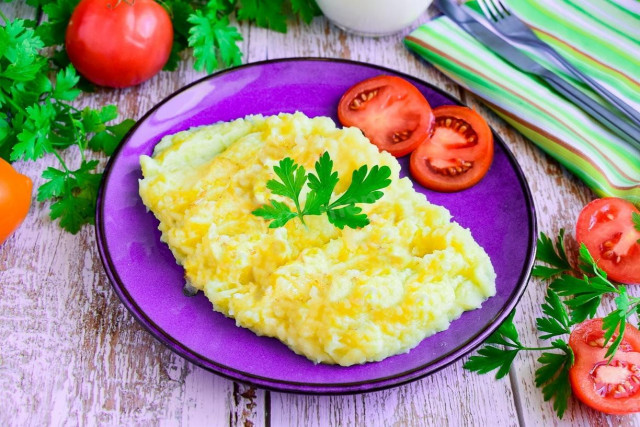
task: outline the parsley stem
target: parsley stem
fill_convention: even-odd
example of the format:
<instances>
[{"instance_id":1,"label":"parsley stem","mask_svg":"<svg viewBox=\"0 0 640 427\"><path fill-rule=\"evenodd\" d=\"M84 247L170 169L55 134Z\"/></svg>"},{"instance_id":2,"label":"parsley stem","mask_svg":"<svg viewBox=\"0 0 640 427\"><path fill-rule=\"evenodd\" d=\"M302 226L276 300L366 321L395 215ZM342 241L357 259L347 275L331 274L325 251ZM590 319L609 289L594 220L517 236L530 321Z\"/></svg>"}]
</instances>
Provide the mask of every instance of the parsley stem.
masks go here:
<instances>
[{"instance_id":1,"label":"parsley stem","mask_svg":"<svg viewBox=\"0 0 640 427\"><path fill-rule=\"evenodd\" d=\"M0 10L0 16L4 21L7 24L9 24L9 20L5 14Z\"/></svg>"},{"instance_id":2,"label":"parsley stem","mask_svg":"<svg viewBox=\"0 0 640 427\"><path fill-rule=\"evenodd\" d=\"M10 104L19 112L20 112L26 116L29 116L29 113L21 106L14 101L11 96L5 93L4 99Z\"/></svg>"},{"instance_id":3,"label":"parsley stem","mask_svg":"<svg viewBox=\"0 0 640 427\"><path fill-rule=\"evenodd\" d=\"M67 113L71 116L71 113L69 113L69 110L73 110L73 112L77 113L81 113L81 111L75 107L69 104L64 103L56 102L56 105L58 105L62 107L65 111Z\"/></svg>"},{"instance_id":4,"label":"parsley stem","mask_svg":"<svg viewBox=\"0 0 640 427\"><path fill-rule=\"evenodd\" d=\"M557 347L549 346L547 347L517 347L518 350L539 351L546 350L552 350L557 349Z\"/></svg>"},{"instance_id":5,"label":"parsley stem","mask_svg":"<svg viewBox=\"0 0 640 427\"><path fill-rule=\"evenodd\" d=\"M53 153L57 158L67 173L71 173L67 166L65 162L57 151L53 151Z\"/></svg>"},{"instance_id":6,"label":"parsley stem","mask_svg":"<svg viewBox=\"0 0 640 427\"><path fill-rule=\"evenodd\" d=\"M296 197L294 200L295 205L297 210L298 216L300 219L302 223L302 224L306 226L306 224L303 217L304 215L304 214L301 209L298 198Z\"/></svg>"}]
</instances>

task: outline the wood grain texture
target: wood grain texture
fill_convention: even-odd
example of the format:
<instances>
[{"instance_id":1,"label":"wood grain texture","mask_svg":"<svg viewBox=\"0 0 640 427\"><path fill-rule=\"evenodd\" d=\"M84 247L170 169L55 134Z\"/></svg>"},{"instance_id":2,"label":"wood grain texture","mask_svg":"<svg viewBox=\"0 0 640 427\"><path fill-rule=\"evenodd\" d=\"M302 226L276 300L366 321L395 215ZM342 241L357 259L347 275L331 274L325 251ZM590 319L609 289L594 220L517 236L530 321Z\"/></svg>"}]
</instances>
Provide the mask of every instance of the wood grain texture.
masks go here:
<instances>
[{"instance_id":1,"label":"wood grain texture","mask_svg":"<svg viewBox=\"0 0 640 427\"><path fill-rule=\"evenodd\" d=\"M89 226L73 237L48 219L48 205L35 202L23 226L0 249L0 425L37 425L312 426L532 425L640 425L638 417L607 417L574 402L561 423L534 384L535 354L520 356L509 378L496 382L491 375L480 376L463 370L460 361L422 380L390 390L351 396L312 396L267 392L218 377L173 354L137 324L112 291L97 253L94 230ZM561 228L572 229L578 210L594 196L579 182L437 70L412 55L401 45L402 34L380 38L363 38L343 33L321 17L308 26L294 22L286 35L242 24L244 62L299 56L347 58L389 67L428 81L479 109L510 146L529 180L538 210L539 229L553 235ZM138 87L124 90L102 90L79 99L79 105L117 104L123 116L137 118L171 92L205 75L192 70L192 61L187 55L178 72L164 72ZM534 317L539 315L545 285L532 280L518 308L517 320L524 342L536 344ZM36 163L16 164L16 168L34 179L35 187L41 184L40 174L48 165L55 165L55 159L48 158ZM33 10L20 2L0 5L7 16L33 16ZM70 149L63 158L72 165L80 164L79 152ZM420 20L427 20L435 11L431 8ZM104 164L105 158L92 154Z\"/></svg>"}]
</instances>

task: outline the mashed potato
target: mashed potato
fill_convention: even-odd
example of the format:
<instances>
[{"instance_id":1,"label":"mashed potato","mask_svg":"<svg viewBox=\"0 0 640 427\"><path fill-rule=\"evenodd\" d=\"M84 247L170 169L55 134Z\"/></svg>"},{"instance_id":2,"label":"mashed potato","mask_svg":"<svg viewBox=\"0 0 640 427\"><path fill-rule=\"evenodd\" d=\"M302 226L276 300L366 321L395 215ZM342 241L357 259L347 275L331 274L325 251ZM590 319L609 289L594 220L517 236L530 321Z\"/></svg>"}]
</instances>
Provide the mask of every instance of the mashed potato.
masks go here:
<instances>
[{"instance_id":1,"label":"mashed potato","mask_svg":"<svg viewBox=\"0 0 640 427\"><path fill-rule=\"evenodd\" d=\"M338 129L328 117L309 118L298 113L267 117L251 116L231 122L195 128L163 138L151 156L140 157L144 178L140 182L141 199L160 221L161 236L185 270L186 280L209 298L215 310L234 318L237 324L261 335L275 337L314 362L349 365L378 360L410 350L427 336L447 328L463 311L478 308L485 299L495 294L495 274L487 253L474 241L469 231L452 221L447 209L430 204L423 195L415 192L409 179L399 179L400 166L392 155L381 153L356 128ZM338 195L347 189L352 171L362 165L389 165L393 183L384 190L384 196L374 204L360 205L372 223L362 229L339 229L328 222L326 215L305 217L306 227L296 218L281 228L270 229L266 220L250 213L272 199L290 203L266 189L267 180L275 178L273 168L283 157L290 157L310 171L323 151L329 151L341 179L335 191Z\"/></svg>"}]
</instances>

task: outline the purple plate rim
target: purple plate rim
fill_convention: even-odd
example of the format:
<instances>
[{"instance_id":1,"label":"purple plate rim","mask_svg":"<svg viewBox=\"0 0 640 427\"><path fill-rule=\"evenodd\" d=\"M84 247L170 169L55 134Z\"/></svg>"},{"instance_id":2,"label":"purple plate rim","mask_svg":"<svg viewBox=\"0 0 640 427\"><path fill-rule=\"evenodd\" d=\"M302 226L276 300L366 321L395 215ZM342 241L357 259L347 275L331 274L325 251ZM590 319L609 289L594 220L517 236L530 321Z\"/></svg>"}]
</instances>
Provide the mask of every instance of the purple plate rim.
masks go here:
<instances>
[{"instance_id":1,"label":"purple plate rim","mask_svg":"<svg viewBox=\"0 0 640 427\"><path fill-rule=\"evenodd\" d=\"M525 199L529 229L527 257L518 281L507 302L496 316L488 322L472 337L447 353L416 368L389 376L363 381L343 383L312 384L273 379L245 372L222 365L194 351L175 339L149 318L132 299L120 277L107 249L103 218L105 188L109 180L112 166L129 139L139 126L161 106L182 92L205 81L242 69L276 63L306 61L344 63L370 68L418 82L448 98L460 105L464 105L458 98L437 87L414 76L382 66L342 58L292 57L253 62L219 71L189 83L167 96L146 112L126 134L105 167L97 198L95 228L97 245L102 264L116 294L126 308L133 316L150 334L176 354L204 369L231 380L245 383L272 391L316 395L338 395L353 394L383 390L399 386L428 376L450 365L471 352L486 340L502 323L519 302L528 284L535 259L537 231L537 223L536 212L531 191L523 172L510 149L492 127L493 138L504 150L508 160L516 174Z\"/></svg>"}]
</instances>

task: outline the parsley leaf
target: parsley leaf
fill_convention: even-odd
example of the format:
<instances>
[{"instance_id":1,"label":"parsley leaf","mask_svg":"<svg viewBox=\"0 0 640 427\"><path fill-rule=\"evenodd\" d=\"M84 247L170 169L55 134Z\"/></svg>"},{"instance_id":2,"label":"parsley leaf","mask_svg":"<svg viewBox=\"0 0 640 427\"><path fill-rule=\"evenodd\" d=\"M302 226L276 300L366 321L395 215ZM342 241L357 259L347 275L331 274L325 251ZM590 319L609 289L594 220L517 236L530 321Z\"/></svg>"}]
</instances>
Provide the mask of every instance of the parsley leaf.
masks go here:
<instances>
[{"instance_id":1,"label":"parsley leaf","mask_svg":"<svg viewBox=\"0 0 640 427\"><path fill-rule=\"evenodd\" d=\"M549 289L545 299L545 303L541 306L543 311L548 317L536 318L537 329L546 334L540 335L540 339L549 339L560 335L569 334L571 322L562 302L556 293Z\"/></svg>"},{"instance_id":2,"label":"parsley leaf","mask_svg":"<svg viewBox=\"0 0 640 427\"><path fill-rule=\"evenodd\" d=\"M290 199L295 203L295 213L284 204L271 200L271 206L264 206L253 211L254 215L273 221L269 226L275 228L284 225L294 216L298 216L303 224L305 215L320 215L326 212L329 222L342 229L346 226L353 228L360 228L369 224L369 220L360 207L355 206L356 203L373 203L382 197L383 193L381 189L390 185L390 169L386 166L381 167L375 166L369 171L366 164L353 172L351 184L342 196L332 203L330 201L333 192L339 180L337 172L333 172L333 162L326 151L315 164L315 173L306 173L305 169L288 157L281 160L273 169L279 180L272 179L267 182L267 188L274 194ZM309 190L303 210L300 204L300 194L306 182Z\"/></svg>"},{"instance_id":3,"label":"parsley leaf","mask_svg":"<svg viewBox=\"0 0 640 427\"><path fill-rule=\"evenodd\" d=\"M39 25L36 30L37 34L46 46L52 46L64 44L66 29L72 13L79 1L80 0L57 0L49 2L43 6L43 11L47 16L47 20Z\"/></svg>"},{"instance_id":4,"label":"parsley leaf","mask_svg":"<svg viewBox=\"0 0 640 427\"><path fill-rule=\"evenodd\" d=\"M286 16L284 13L284 0L241 0L239 8L237 12L237 16L239 20L248 20L253 22L260 27L271 29L283 33L287 32Z\"/></svg>"},{"instance_id":5,"label":"parsley leaf","mask_svg":"<svg viewBox=\"0 0 640 427\"><path fill-rule=\"evenodd\" d=\"M274 171L281 180L280 182L272 179L267 182L267 188L274 194L282 196L293 200L296 208L297 214L304 224L303 215L300 206L299 197L303 187L307 180L306 170L301 166L296 164L293 159L286 157L279 162L279 166L274 166Z\"/></svg>"},{"instance_id":6,"label":"parsley leaf","mask_svg":"<svg viewBox=\"0 0 640 427\"><path fill-rule=\"evenodd\" d=\"M491 345L486 345L478 351L478 355L471 356L463 366L467 370L474 371L482 374L497 370L496 379L499 379L507 375L514 360L517 355L523 348L519 340L518 334L513 321L515 311L514 309L501 325L486 341L486 343L502 345L508 348L504 349Z\"/></svg>"},{"instance_id":7,"label":"parsley leaf","mask_svg":"<svg viewBox=\"0 0 640 427\"><path fill-rule=\"evenodd\" d=\"M179 61L181 60L179 53L185 49L188 45L188 41L190 25L188 19L190 15L194 13L194 9L191 3L183 0L166 0L161 3L167 10L171 18L174 34L172 49L167 63L164 65L163 70L172 71L177 70Z\"/></svg>"},{"instance_id":8,"label":"parsley leaf","mask_svg":"<svg viewBox=\"0 0 640 427\"><path fill-rule=\"evenodd\" d=\"M193 48L194 56L196 60L194 66L195 70L204 70L209 74L219 66L220 62L226 67L240 64L242 55L237 43L243 40L242 36L235 27L229 25L229 20L227 16L219 17L215 9L209 7L205 9L205 13L199 10L188 16L187 21L193 25L189 30L188 45Z\"/></svg>"},{"instance_id":9,"label":"parsley leaf","mask_svg":"<svg viewBox=\"0 0 640 427\"><path fill-rule=\"evenodd\" d=\"M270 200L271 206L265 205L251 212L255 215L273 221L269 224L269 228L277 228L285 225L290 219L294 218L298 215L294 212L284 203L273 200Z\"/></svg>"},{"instance_id":10,"label":"parsley leaf","mask_svg":"<svg viewBox=\"0 0 640 427\"><path fill-rule=\"evenodd\" d=\"M37 200L41 202L50 199L60 197L65 193L66 180L68 175L66 171L61 170L51 167L49 167L43 171L42 176L47 181L38 188L37 195Z\"/></svg>"},{"instance_id":11,"label":"parsley leaf","mask_svg":"<svg viewBox=\"0 0 640 427\"><path fill-rule=\"evenodd\" d=\"M329 206L330 209L343 205L348 205L356 203L373 203L383 196L383 192L379 190L386 187L391 184L390 176L391 172L390 168L386 166L381 167L377 166L373 166L369 172L367 165L363 165L352 173L352 179L350 185L343 195Z\"/></svg>"},{"instance_id":12,"label":"parsley leaf","mask_svg":"<svg viewBox=\"0 0 640 427\"><path fill-rule=\"evenodd\" d=\"M536 265L532 271L532 275L546 279L561 273L572 270L572 268L567 258L564 243L564 229L561 229L556 243L555 248L551 239L545 234L541 232L537 242L537 247L536 260L552 265L550 267Z\"/></svg>"},{"instance_id":13,"label":"parsley leaf","mask_svg":"<svg viewBox=\"0 0 640 427\"><path fill-rule=\"evenodd\" d=\"M632 212L632 221L636 230L640 232L640 214L639 214L636 212ZM638 239L637 243L640 243L640 239Z\"/></svg>"},{"instance_id":14,"label":"parsley leaf","mask_svg":"<svg viewBox=\"0 0 640 427\"><path fill-rule=\"evenodd\" d=\"M636 297L632 298L628 295L625 285L618 288L618 294L615 299L616 309L603 318L604 342L605 347L613 339L604 357L609 357L611 360L617 351L624 337L624 334L629 317L640 309L640 298Z\"/></svg>"},{"instance_id":15,"label":"parsley leaf","mask_svg":"<svg viewBox=\"0 0 640 427\"><path fill-rule=\"evenodd\" d=\"M490 372L497 369L496 379L500 379L507 375L514 360L520 350L518 349L503 350L494 346L486 346L478 350L478 355L471 356L467 362L463 365L464 369L477 372L483 374Z\"/></svg>"},{"instance_id":16,"label":"parsley leaf","mask_svg":"<svg viewBox=\"0 0 640 427\"><path fill-rule=\"evenodd\" d=\"M312 190L307 197L304 210L304 213L310 215L319 215L327 209L332 194L339 180L337 172L333 172L333 162L326 151L315 164L315 168L316 174L311 172L307 176L309 188Z\"/></svg>"},{"instance_id":17,"label":"parsley leaf","mask_svg":"<svg viewBox=\"0 0 640 427\"><path fill-rule=\"evenodd\" d=\"M124 136L130 129L135 124L135 120L127 119L115 125L106 125L106 123L117 117L117 107L110 105L98 110L86 108L82 111L81 116L84 128L88 132L95 132L94 136L88 140L88 147L95 151L101 151L110 156L115 150Z\"/></svg>"},{"instance_id":18,"label":"parsley leaf","mask_svg":"<svg viewBox=\"0 0 640 427\"><path fill-rule=\"evenodd\" d=\"M557 340L552 343L552 346L563 351L563 353L553 353L545 352L539 357L538 361L542 366L535 371L536 387L542 387L543 396L545 401L552 399L554 400L553 406L556 411L559 418L562 418L567 407L568 401L571 394L571 386L569 380L569 371L575 360L574 354L571 348L562 340Z\"/></svg>"},{"instance_id":19,"label":"parsley leaf","mask_svg":"<svg viewBox=\"0 0 640 427\"><path fill-rule=\"evenodd\" d=\"M315 0L291 0L291 7L293 12L302 18L305 23L309 24L313 18L313 17L321 15L322 13L317 4Z\"/></svg>"},{"instance_id":20,"label":"parsley leaf","mask_svg":"<svg viewBox=\"0 0 640 427\"><path fill-rule=\"evenodd\" d=\"M38 200L42 201L50 199L54 200L51 206L50 216L52 220L60 218L60 226L73 234L77 233L84 224L93 224L97 194L102 174L93 172L99 163L96 159L88 162L84 160L79 169L71 171L48 168L44 171L42 177L49 180L38 191Z\"/></svg>"},{"instance_id":21,"label":"parsley leaf","mask_svg":"<svg viewBox=\"0 0 640 427\"><path fill-rule=\"evenodd\" d=\"M618 288L614 285L606 278L606 274L595 263L584 244L580 246L580 268L584 271L592 271L597 275L591 278L584 274L582 278L578 278L567 275L562 275L550 284L550 288L560 296L565 297L572 297L564 302L571 310L571 319L573 323L578 323L595 316L597 308L600 306L603 295L610 293L618 293Z\"/></svg>"},{"instance_id":22,"label":"parsley leaf","mask_svg":"<svg viewBox=\"0 0 640 427\"><path fill-rule=\"evenodd\" d=\"M71 101L78 97L81 91L75 87L78 83L80 79L72 65L70 65L63 70L58 71L56 75L56 82L51 96L55 99L61 101Z\"/></svg>"},{"instance_id":23,"label":"parsley leaf","mask_svg":"<svg viewBox=\"0 0 640 427\"><path fill-rule=\"evenodd\" d=\"M2 82L2 86L5 91L10 92L12 86L17 82L28 82L37 78L38 73L41 73L47 64L46 58L42 57L39 52L44 46L41 40L35 34L34 30L25 26L25 20L17 19L7 23L4 27L0 27L0 49L3 59L0 63L0 76L7 80ZM4 102L10 102L3 96Z\"/></svg>"},{"instance_id":24,"label":"parsley leaf","mask_svg":"<svg viewBox=\"0 0 640 427\"><path fill-rule=\"evenodd\" d=\"M333 208L327 211L328 221L340 229L342 229L346 226L352 228L361 228L369 224L370 222L366 214L362 213L362 209L354 205L348 205L338 208Z\"/></svg>"},{"instance_id":25,"label":"parsley leaf","mask_svg":"<svg viewBox=\"0 0 640 427\"><path fill-rule=\"evenodd\" d=\"M513 310L500 326L486 341L488 343L498 344L503 345L509 347L515 347L519 348L522 347L519 339L519 335L513 321L515 314L515 310Z\"/></svg>"},{"instance_id":26,"label":"parsley leaf","mask_svg":"<svg viewBox=\"0 0 640 427\"><path fill-rule=\"evenodd\" d=\"M44 156L44 154L52 151L52 147L48 138L51 127L51 123L56 114L55 107L49 102L41 104L36 104L26 108L27 117L22 130L17 136L19 142L14 145L12 150L10 159L13 161L21 159L28 160L36 160Z\"/></svg>"},{"instance_id":27,"label":"parsley leaf","mask_svg":"<svg viewBox=\"0 0 640 427\"><path fill-rule=\"evenodd\" d=\"M573 323L578 323L594 316L602 300L602 296L612 291L612 288L606 284L598 281L592 281L586 276L579 278L567 275L564 275L550 283L550 288L562 297L572 297L571 299L565 300L565 304L571 309L571 319Z\"/></svg>"}]
</instances>

